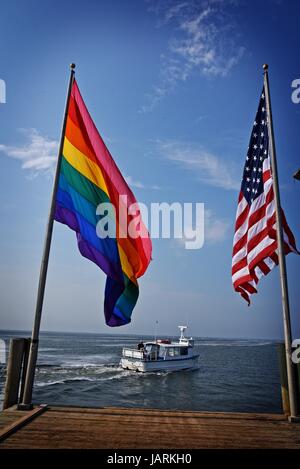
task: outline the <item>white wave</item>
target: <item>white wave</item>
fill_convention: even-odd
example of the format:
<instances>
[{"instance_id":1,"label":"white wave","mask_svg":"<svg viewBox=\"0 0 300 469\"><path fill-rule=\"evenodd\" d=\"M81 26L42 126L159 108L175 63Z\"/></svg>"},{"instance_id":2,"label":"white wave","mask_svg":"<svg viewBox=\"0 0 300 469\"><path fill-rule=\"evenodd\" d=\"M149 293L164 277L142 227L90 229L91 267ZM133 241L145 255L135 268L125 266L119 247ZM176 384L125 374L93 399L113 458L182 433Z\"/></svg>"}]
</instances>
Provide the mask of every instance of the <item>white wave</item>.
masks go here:
<instances>
[{"instance_id":1,"label":"white wave","mask_svg":"<svg viewBox=\"0 0 300 469\"><path fill-rule=\"evenodd\" d=\"M59 351L57 350L61 351L62 350L57 348L51 347L39 347L39 352L46 352L55 351Z\"/></svg>"},{"instance_id":2,"label":"white wave","mask_svg":"<svg viewBox=\"0 0 300 469\"><path fill-rule=\"evenodd\" d=\"M137 342L125 342L123 343L119 342L117 343L102 343L97 346L97 347L101 348L102 347L120 347L120 348L124 347L135 346Z\"/></svg>"},{"instance_id":3,"label":"white wave","mask_svg":"<svg viewBox=\"0 0 300 469\"><path fill-rule=\"evenodd\" d=\"M103 364L92 363L86 362L63 362L60 367L60 368L65 369L80 369L85 368L83 369L90 368L95 368L103 366Z\"/></svg>"},{"instance_id":4,"label":"white wave","mask_svg":"<svg viewBox=\"0 0 300 469\"><path fill-rule=\"evenodd\" d=\"M254 347L271 345L274 343L272 342L223 342L211 342L207 341L209 342L200 342L196 343L196 346L209 346L216 347L220 346L225 347Z\"/></svg>"},{"instance_id":5,"label":"white wave","mask_svg":"<svg viewBox=\"0 0 300 469\"><path fill-rule=\"evenodd\" d=\"M121 370L124 372L121 372L112 376L101 378L100 378L96 381L103 381L101 382L107 381L118 380L123 378L132 374L133 373L127 371Z\"/></svg>"},{"instance_id":6,"label":"white wave","mask_svg":"<svg viewBox=\"0 0 300 469\"><path fill-rule=\"evenodd\" d=\"M98 380L96 379L95 379L87 377L75 377L73 378L68 378L60 380L51 381L47 382L37 382L35 385L38 387L45 387L60 384L65 384L69 382L78 381L89 381L93 382Z\"/></svg>"},{"instance_id":7,"label":"white wave","mask_svg":"<svg viewBox=\"0 0 300 469\"><path fill-rule=\"evenodd\" d=\"M61 366L67 368L89 368L102 366L106 366L108 362L112 362L115 358L115 355L111 354L104 354L102 355L85 355L82 359L76 357L76 359L66 360L65 357L61 357L62 361Z\"/></svg>"}]
</instances>

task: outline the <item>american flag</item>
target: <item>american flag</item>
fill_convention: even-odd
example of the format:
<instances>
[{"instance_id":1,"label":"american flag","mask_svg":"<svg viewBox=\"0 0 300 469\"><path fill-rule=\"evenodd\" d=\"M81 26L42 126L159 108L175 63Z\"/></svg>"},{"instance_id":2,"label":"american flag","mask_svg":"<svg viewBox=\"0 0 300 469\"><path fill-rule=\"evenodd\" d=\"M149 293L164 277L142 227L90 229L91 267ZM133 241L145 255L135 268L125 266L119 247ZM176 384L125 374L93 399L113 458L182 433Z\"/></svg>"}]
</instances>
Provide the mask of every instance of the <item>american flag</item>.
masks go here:
<instances>
[{"instance_id":1,"label":"american flag","mask_svg":"<svg viewBox=\"0 0 300 469\"><path fill-rule=\"evenodd\" d=\"M257 292L257 285L261 277L268 274L278 262L276 231L276 220L273 184L269 151L269 143L268 120L265 96L265 89L263 88L250 139L238 202L233 248L232 265L232 280L235 291L239 292L244 299L250 304L250 295ZM286 221L285 216L282 209L283 238L285 255L291 252L299 253L296 248L295 239Z\"/></svg>"}]
</instances>

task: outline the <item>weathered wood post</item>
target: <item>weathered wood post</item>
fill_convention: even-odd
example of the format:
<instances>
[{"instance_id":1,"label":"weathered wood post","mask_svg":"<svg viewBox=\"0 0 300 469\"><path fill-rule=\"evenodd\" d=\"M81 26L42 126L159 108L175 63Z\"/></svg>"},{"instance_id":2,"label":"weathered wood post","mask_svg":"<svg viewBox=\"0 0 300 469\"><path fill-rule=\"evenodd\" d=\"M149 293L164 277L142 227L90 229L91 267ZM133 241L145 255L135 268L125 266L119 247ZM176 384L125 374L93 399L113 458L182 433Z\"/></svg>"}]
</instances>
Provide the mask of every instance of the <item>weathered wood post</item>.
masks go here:
<instances>
[{"instance_id":1,"label":"weathered wood post","mask_svg":"<svg viewBox=\"0 0 300 469\"><path fill-rule=\"evenodd\" d=\"M26 376L26 372L28 363L30 347L30 337L26 339L25 338L24 348L23 367L22 369L21 384L19 396L19 402L22 402L24 393L25 382Z\"/></svg>"},{"instance_id":2,"label":"weathered wood post","mask_svg":"<svg viewBox=\"0 0 300 469\"><path fill-rule=\"evenodd\" d=\"M3 410L9 407L18 403L20 386L21 377L25 370L24 365L27 359L26 355L28 355L28 339L22 338L14 338L10 340L10 342L6 380L4 394Z\"/></svg>"},{"instance_id":3,"label":"weathered wood post","mask_svg":"<svg viewBox=\"0 0 300 469\"><path fill-rule=\"evenodd\" d=\"M289 398L288 383L287 372L286 359L285 344L283 343L279 343L277 347L278 352L279 364L280 371L281 387L282 402L283 412L286 415L290 415L290 405Z\"/></svg>"}]
</instances>

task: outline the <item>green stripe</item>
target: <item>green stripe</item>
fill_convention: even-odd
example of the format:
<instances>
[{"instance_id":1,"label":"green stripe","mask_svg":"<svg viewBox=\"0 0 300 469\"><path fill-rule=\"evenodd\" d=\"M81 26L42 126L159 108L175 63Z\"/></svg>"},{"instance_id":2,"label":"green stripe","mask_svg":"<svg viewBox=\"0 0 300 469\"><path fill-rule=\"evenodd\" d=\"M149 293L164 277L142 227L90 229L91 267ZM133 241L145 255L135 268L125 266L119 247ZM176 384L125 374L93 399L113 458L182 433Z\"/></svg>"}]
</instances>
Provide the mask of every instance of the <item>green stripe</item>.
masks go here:
<instances>
[{"instance_id":1,"label":"green stripe","mask_svg":"<svg viewBox=\"0 0 300 469\"><path fill-rule=\"evenodd\" d=\"M101 203L106 202L111 203L111 202L107 194L74 168L73 165L72 167L63 155L61 163L61 171L64 175L69 184L79 193L86 199L96 207Z\"/></svg>"},{"instance_id":2,"label":"green stripe","mask_svg":"<svg viewBox=\"0 0 300 469\"><path fill-rule=\"evenodd\" d=\"M122 297L131 303L136 302L139 293L139 289L137 285L129 279L127 275L123 272L125 287L125 289L122 295Z\"/></svg>"}]
</instances>

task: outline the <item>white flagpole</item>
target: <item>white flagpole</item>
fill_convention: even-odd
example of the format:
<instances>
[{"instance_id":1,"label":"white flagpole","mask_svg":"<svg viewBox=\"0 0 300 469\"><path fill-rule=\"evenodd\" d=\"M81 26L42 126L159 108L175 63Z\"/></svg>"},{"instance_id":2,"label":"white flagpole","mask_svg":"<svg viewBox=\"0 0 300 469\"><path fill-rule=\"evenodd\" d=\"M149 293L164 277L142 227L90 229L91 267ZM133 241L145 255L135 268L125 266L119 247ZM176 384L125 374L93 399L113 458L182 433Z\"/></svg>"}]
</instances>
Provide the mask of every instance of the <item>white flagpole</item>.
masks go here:
<instances>
[{"instance_id":1,"label":"white flagpole","mask_svg":"<svg viewBox=\"0 0 300 469\"><path fill-rule=\"evenodd\" d=\"M28 362L26 371L26 375L22 403L20 403L18 407L23 410L27 410L32 408L32 402L31 404L36 363L37 359L39 335L44 296L47 274L49 257L53 230L56 196L59 179L62 155L69 103L75 72L75 64L70 64L70 75L62 127L61 136L56 169L54 181L50 208L47 225L42 259L41 263L39 281L34 322L31 339Z\"/></svg>"},{"instance_id":2,"label":"white flagpole","mask_svg":"<svg viewBox=\"0 0 300 469\"><path fill-rule=\"evenodd\" d=\"M263 65L264 75L264 83L267 113L268 118L269 140L270 146L271 166L273 182L275 205L278 250L278 254L280 273L281 292L284 329L286 359L289 397L290 405L290 421L298 420L298 408L297 389L295 372L295 368L291 358L292 354L292 336L290 314L288 290L286 264L284 250L283 229L282 225L281 208L278 175L276 152L270 95L268 72L268 65Z\"/></svg>"}]
</instances>

